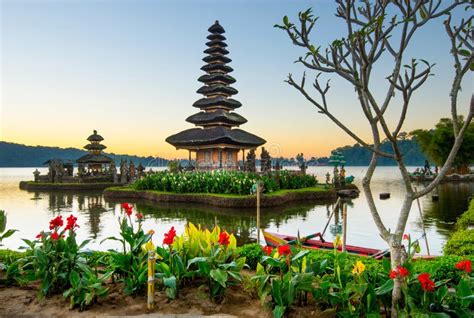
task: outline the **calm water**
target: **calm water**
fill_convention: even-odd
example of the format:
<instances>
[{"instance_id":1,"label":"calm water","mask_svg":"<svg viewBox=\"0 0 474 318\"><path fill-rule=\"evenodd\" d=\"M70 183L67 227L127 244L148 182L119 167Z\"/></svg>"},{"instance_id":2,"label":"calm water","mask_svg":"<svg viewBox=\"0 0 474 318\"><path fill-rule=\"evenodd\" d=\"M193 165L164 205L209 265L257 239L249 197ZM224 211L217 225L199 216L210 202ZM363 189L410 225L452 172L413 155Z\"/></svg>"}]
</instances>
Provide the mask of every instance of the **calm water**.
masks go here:
<instances>
[{"instance_id":1,"label":"calm water","mask_svg":"<svg viewBox=\"0 0 474 318\"><path fill-rule=\"evenodd\" d=\"M16 249L23 244L22 238L31 239L42 230L47 230L49 220L60 213L66 217L71 213L75 214L81 227L77 232L80 239L92 238L89 248L104 250L117 247L113 241L107 241L101 244L103 238L118 234L118 223L117 218L120 214L120 202L105 200L99 192L29 192L18 189L19 180L31 180L34 168L0 168L0 208L8 212L8 227L20 230L3 242L6 247ZM143 202L134 202L139 210L144 214L144 229L155 229L157 242L163 238L163 233L173 225L180 234L188 221L208 227L218 224L237 235L240 242L252 241L256 236L255 210L233 209L225 209L193 204L150 204ZM474 193L474 184L441 185L438 189L440 200L432 203L431 196L424 197L420 201L424 215L424 224L430 244L430 249L433 254L440 254L444 243L453 227L455 220L467 207L467 198ZM262 209L262 227L271 231L295 235L299 229L301 236L323 230L333 205L303 203L269 209ZM404 192L397 169L393 167L381 167L376 170L372 187L381 216L388 227L394 228ZM360 197L352 200L348 208L348 244L379 248L386 248L385 243L380 239L367 206L363 192ZM416 238L422 235L422 222L416 204L413 204L406 232ZM332 220L324 238L331 240L341 228L341 211ZM361 178L365 171L365 167L349 167L346 174L356 176L355 183L360 187ZM308 172L316 175L321 182L330 167L311 167ZM390 200L378 200L379 192L391 192Z\"/></svg>"}]
</instances>

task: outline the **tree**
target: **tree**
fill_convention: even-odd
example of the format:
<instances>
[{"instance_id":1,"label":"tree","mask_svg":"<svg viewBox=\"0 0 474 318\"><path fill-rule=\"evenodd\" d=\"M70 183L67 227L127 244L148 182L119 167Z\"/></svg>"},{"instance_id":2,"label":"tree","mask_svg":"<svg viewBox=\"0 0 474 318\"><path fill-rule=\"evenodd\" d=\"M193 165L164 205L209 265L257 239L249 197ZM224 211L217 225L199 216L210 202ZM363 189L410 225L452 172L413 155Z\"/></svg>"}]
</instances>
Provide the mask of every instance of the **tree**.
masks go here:
<instances>
[{"instance_id":1,"label":"tree","mask_svg":"<svg viewBox=\"0 0 474 318\"><path fill-rule=\"evenodd\" d=\"M454 139L448 156L437 177L421 191L415 192L403 160L403 156L397 143L397 137L403 127L413 93L420 89L432 73L434 65L425 60L417 60L406 56L406 49L413 43L413 35L430 22L445 16L444 24L451 46L451 53L454 60L455 70L450 93L451 101L450 105L452 118L458 118L457 100L463 78L469 69L474 70L474 58L472 40L472 15L453 26L451 22L451 14L459 10L471 10L470 0L454 0L450 1L432 0L336 0L337 6L336 15L345 26L346 34L341 38L335 40L323 49L319 43L313 44L310 36L317 20L310 9L299 13L297 24L292 23L286 15L283 19L283 25L275 25L286 32L293 44L304 49L304 54L296 61L312 72L316 72L313 86L320 97L314 97L306 90L306 75L297 83L290 73L286 82L300 92L319 112L327 117L362 146L371 151L372 157L362 184L371 214L381 236L388 244L391 254L391 265L394 269L402 263L402 247L401 242L413 201L418 198L432 191L449 170L463 141L466 131L472 120L474 109L474 96L472 96L469 111L462 126L454 120L453 131ZM379 157L391 158L396 161L405 186L406 192L394 231L387 228L380 216L371 191L371 181ZM330 110L328 101L329 79L324 85L321 81L321 74L338 76L352 85L357 95L360 109L365 117L372 136L372 142L365 141ZM381 95L375 94L372 84L374 80L373 68L382 61L391 67L387 77L375 80L379 82L387 80L387 90ZM402 103L399 117L393 123L389 122L386 112L393 103L396 92L400 95ZM399 302L401 298L401 280L396 278L392 294L392 315L397 317ZM393 154L380 150L380 140L387 138L393 149Z\"/></svg>"},{"instance_id":2,"label":"tree","mask_svg":"<svg viewBox=\"0 0 474 318\"><path fill-rule=\"evenodd\" d=\"M442 166L448 157L452 146L455 140L453 121L451 118L442 118L435 127L435 129L429 130L425 130L419 129L412 132L411 133L419 144L422 151L428 158L438 166ZM464 140L453 162L453 165L457 173L467 173L469 170L469 165L474 162L474 123L471 123L465 133ZM465 123L461 116L458 120L458 125L461 126Z\"/></svg>"}]
</instances>

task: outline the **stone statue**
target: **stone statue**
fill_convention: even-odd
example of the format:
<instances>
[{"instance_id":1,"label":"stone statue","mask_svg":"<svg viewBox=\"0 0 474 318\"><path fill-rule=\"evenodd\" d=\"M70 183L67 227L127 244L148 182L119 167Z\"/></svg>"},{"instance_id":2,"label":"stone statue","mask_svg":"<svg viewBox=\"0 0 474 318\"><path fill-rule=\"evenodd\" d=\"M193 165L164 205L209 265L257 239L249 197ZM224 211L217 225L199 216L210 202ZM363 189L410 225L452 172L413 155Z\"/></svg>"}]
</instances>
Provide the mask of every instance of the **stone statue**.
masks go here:
<instances>
[{"instance_id":1,"label":"stone statue","mask_svg":"<svg viewBox=\"0 0 474 318\"><path fill-rule=\"evenodd\" d=\"M273 168L277 171L280 171L281 170L281 166L280 159L276 159L275 168Z\"/></svg>"},{"instance_id":2,"label":"stone statue","mask_svg":"<svg viewBox=\"0 0 474 318\"><path fill-rule=\"evenodd\" d=\"M113 183L117 183L118 181L117 173L116 168L115 161L113 160L110 165L109 168L109 173L112 177Z\"/></svg>"},{"instance_id":3,"label":"stone statue","mask_svg":"<svg viewBox=\"0 0 474 318\"><path fill-rule=\"evenodd\" d=\"M251 172L255 172L256 170L256 158L255 149L251 149L247 154L246 158L245 167L245 171Z\"/></svg>"},{"instance_id":4,"label":"stone statue","mask_svg":"<svg viewBox=\"0 0 474 318\"><path fill-rule=\"evenodd\" d=\"M40 173L37 168L33 173L34 177L34 182L38 182L38 180Z\"/></svg>"},{"instance_id":5,"label":"stone statue","mask_svg":"<svg viewBox=\"0 0 474 318\"><path fill-rule=\"evenodd\" d=\"M269 152L263 147L262 146L261 157L261 164L260 162L261 168L261 172L266 173L271 171L271 158Z\"/></svg>"},{"instance_id":6,"label":"stone statue","mask_svg":"<svg viewBox=\"0 0 474 318\"><path fill-rule=\"evenodd\" d=\"M339 175L339 179L341 186L344 186L345 182L345 172L344 165L342 165L341 168Z\"/></svg>"},{"instance_id":7,"label":"stone statue","mask_svg":"<svg viewBox=\"0 0 474 318\"><path fill-rule=\"evenodd\" d=\"M130 159L129 166L129 172L128 177L129 175L128 181L130 182L134 182L136 179L136 170L135 165Z\"/></svg>"},{"instance_id":8,"label":"stone statue","mask_svg":"<svg viewBox=\"0 0 474 318\"><path fill-rule=\"evenodd\" d=\"M138 174L138 178L140 178L144 176L145 172L145 168L140 161L139 164L137 168L136 167Z\"/></svg>"},{"instance_id":9,"label":"stone statue","mask_svg":"<svg viewBox=\"0 0 474 318\"><path fill-rule=\"evenodd\" d=\"M123 184L127 183L127 164L125 160L123 159L121 160L120 169L120 183Z\"/></svg>"},{"instance_id":10,"label":"stone statue","mask_svg":"<svg viewBox=\"0 0 474 318\"><path fill-rule=\"evenodd\" d=\"M299 153L301 154L297 154L296 159L297 162L300 169L302 173L302 174L306 174L306 170L308 166L307 167L306 160L305 161L304 157L303 153Z\"/></svg>"},{"instance_id":11,"label":"stone statue","mask_svg":"<svg viewBox=\"0 0 474 318\"><path fill-rule=\"evenodd\" d=\"M337 167L338 166L334 166L333 175L333 183L335 187L339 187L339 171Z\"/></svg>"},{"instance_id":12,"label":"stone statue","mask_svg":"<svg viewBox=\"0 0 474 318\"><path fill-rule=\"evenodd\" d=\"M327 172L326 175L326 183L328 186L331 182L331 176L329 172Z\"/></svg>"}]
</instances>

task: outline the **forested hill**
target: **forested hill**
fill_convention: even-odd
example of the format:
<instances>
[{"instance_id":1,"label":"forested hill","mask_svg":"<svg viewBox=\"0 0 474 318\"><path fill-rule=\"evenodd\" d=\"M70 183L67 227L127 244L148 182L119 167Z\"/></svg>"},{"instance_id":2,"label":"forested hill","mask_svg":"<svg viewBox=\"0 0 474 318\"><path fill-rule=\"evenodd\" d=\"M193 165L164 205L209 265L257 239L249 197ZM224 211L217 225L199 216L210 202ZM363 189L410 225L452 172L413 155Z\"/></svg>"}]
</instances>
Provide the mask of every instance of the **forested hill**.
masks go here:
<instances>
[{"instance_id":1,"label":"forested hill","mask_svg":"<svg viewBox=\"0 0 474 318\"><path fill-rule=\"evenodd\" d=\"M0 167L41 167L45 161L53 158L64 159L69 159L74 161L88 152L75 148L66 148L39 146L28 146L21 144L0 141ZM106 154L115 160L117 165L119 165L121 159L132 160L137 166L140 162L144 166L166 166L168 162L167 159L151 157L143 157L127 155L119 155L111 153Z\"/></svg>"},{"instance_id":2,"label":"forested hill","mask_svg":"<svg viewBox=\"0 0 474 318\"><path fill-rule=\"evenodd\" d=\"M372 153L361 146L357 144L353 146L347 146L338 148L337 150L341 151L345 157L347 166L365 166L369 165L371 159ZM404 161L407 166L423 166L426 158L422 153L417 142L414 140L407 140L398 140L399 147L404 156ZM385 166L397 165L394 160L383 157L379 157L378 161L378 165ZM386 142L381 145L381 151L389 153L394 153L389 142Z\"/></svg>"}]
</instances>

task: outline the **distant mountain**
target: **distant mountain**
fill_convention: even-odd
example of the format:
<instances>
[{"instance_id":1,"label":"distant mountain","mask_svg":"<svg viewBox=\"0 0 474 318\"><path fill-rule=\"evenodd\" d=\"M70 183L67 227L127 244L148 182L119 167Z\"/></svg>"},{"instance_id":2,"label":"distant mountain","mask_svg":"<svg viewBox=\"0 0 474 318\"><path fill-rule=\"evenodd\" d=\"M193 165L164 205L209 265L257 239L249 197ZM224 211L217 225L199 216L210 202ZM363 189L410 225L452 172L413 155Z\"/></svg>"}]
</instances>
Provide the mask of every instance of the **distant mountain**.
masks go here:
<instances>
[{"instance_id":1,"label":"distant mountain","mask_svg":"<svg viewBox=\"0 0 474 318\"><path fill-rule=\"evenodd\" d=\"M371 160L372 152L371 152L358 144L351 146L346 146L335 149L342 152L346 160L346 166L368 166ZM404 156L404 161L407 166L423 166L425 162L425 157L422 153L416 141L407 139L398 141L399 146ZM308 166L329 165L329 157L321 157L317 158L313 157L305 157ZM286 158L280 157L278 160L285 166L297 166L298 164L295 158ZM382 157L379 157L378 162L379 166L396 166L396 161ZM390 142L384 142L381 146L381 151L389 153L393 153ZM274 157L271 164L276 165L276 159Z\"/></svg>"},{"instance_id":2,"label":"distant mountain","mask_svg":"<svg viewBox=\"0 0 474 318\"><path fill-rule=\"evenodd\" d=\"M68 159L74 161L88 152L75 148L66 148L39 146L29 146L21 144L0 141L0 167L41 167L45 161L55 158L60 159ZM105 153L115 160L118 166L123 158L128 161L133 161L137 166L140 162L144 167L153 166L166 166L168 162L166 159L158 157L143 157L110 153Z\"/></svg>"},{"instance_id":3,"label":"distant mountain","mask_svg":"<svg viewBox=\"0 0 474 318\"><path fill-rule=\"evenodd\" d=\"M372 152L371 152L358 144L351 146L346 146L335 149L341 151L345 158L347 166L368 166L371 160ZM412 139L407 139L405 140L399 140L398 144L402 153L404 156L404 163L408 166L423 166L425 162L426 158L422 153L418 143ZM394 160L383 157L378 157L378 165L383 166L394 166L397 164ZM381 151L389 153L393 153L390 142L385 142L381 144ZM328 164L328 158L321 158L317 161Z\"/></svg>"}]
</instances>

